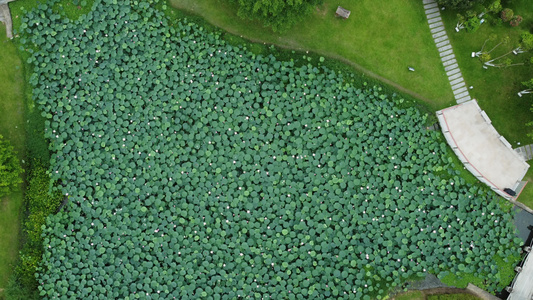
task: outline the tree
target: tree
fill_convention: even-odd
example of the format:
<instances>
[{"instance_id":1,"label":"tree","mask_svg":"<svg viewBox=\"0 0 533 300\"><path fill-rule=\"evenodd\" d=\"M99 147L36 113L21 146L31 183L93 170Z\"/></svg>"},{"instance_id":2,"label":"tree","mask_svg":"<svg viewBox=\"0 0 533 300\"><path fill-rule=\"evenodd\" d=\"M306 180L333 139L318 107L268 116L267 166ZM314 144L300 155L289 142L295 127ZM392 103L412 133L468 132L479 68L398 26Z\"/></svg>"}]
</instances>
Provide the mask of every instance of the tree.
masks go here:
<instances>
[{"instance_id":1,"label":"tree","mask_svg":"<svg viewBox=\"0 0 533 300\"><path fill-rule=\"evenodd\" d=\"M515 15L511 21L510 20L510 25L514 27L518 26L522 21L524 19L519 15Z\"/></svg>"},{"instance_id":2,"label":"tree","mask_svg":"<svg viewBox=\"0 0 533 300\"><path fill-rule=\"evenodd\" d=\"M486 58L488 57L489 59L485 60L486 61L481 60L484 62L489 60L490 60L490 57L490 53L492 52L501 45L509 43L510 39L508 36L504 37L499 43L490 50L489 51L485 51L485 47L489 41L493 41L497 39L497 37L495 34L491 34L485 41L480 51L476 52L475 51L475 56L478 57L482 57L482 56Z\"/></svg>"},{"instance_id":3,"label":"tree","mask_svg":"<svg viewBox=\"0 0 533 300\"><path fill-rule=\"evenodd\" d=\"M528 32L524 32L521 36L519 47L515 48L508 52L493 59L490 54L494 50L501 45L505 45L509 43L510 39L506 37L498 44L489 51L484 51L485 46L487 42L494 39L494 36L489 37L485 42L481 50L475 53L475 56L479 57L485 67L507 67L512 66L529 64L529 62L523 63L513 63L511 59L506 57L511 54L519 55L518 54L527 52L533 49L533 34Z\"/></svg>"},{"instance_id":4,"label":"tree","mask_svg":"<svg viewBox=\"0 0 533 300\"><path fill-rule=\"evenodd\" d=\"M500 12L503 8L500 0L496 0L492 2L492 3L488 5L487 10L488 12L492 13L496 13L496 14Z\"/></svg>"},{"instance_id":5,"label":"tree","mask_svg":"<svg viewBox=\"0 0 533 300\"><path fill-rule=\"evenodd\" d=\"M456 10L460 10L462 11L467 10L471 8L476 4L482 4L486 1L484 0L437 0L438 4L442 6Z\"/></svg>"},{"instance_id":6,"label":"tree","mask_svg":"<svg viewBox=\"0 0 533 300\"><path fill-rule=\"evenodd\" d=\"M533 94L533 78L530 79L530 80L523 82L522 81L522 85L527 89L525 89L517 93L519 97L522 97L522 95L527 94ZM533 61L533 58L532 59Z\"/></svg>"},{"instance_id":7,"label":"tree","mask_svg":"<svg viewBox=\"0 0 533 300\"><path fill-rule=\"evenodd\" d=\"M513 10L509 8L505 8L505 9L501 11L501 20L502 18L503 22L507 22L511 21L514 15L514 14Z\"/></svg>"},{"instance_id":8,"label":"tree","mask_svg":"<svg viewBox=\"0 0 533 300\"><path fill-rule=\"evenodd\" d=\"M322 0L271 0L267 1L263 0L229 0L239 5L238 14L239 17L255 20L260 20L265 26L270 27L276 32L281 32L285 31L297 23L302 20L312 12L314 7L322 3Z\"/></svg>"},{"instance_id":9,"label":"tree","mask_svg":"<svg viewBox=\"0 0 533 300\"><path fill-rule=\"evenodd\" d=\"M23 171L19 164L18 159L15 154L11 145L7 141L3 140L3 138L0 134L0 197L4 196L11 192L16 186L22 182L20 175Z\"/></svg>"},{"instance_id":10,"label":"tree","mask_svg":"<svg viewBox=\"0 0 533 300\"><path fill-rule=\"evenodd\" d=\"M529 51L533 49L533 34L530 34L532 33L526 31L521 34L521 42L518 48L513 49L513 53L516 55L520 53L524 53Z\"/></svg>"}]
</instances>

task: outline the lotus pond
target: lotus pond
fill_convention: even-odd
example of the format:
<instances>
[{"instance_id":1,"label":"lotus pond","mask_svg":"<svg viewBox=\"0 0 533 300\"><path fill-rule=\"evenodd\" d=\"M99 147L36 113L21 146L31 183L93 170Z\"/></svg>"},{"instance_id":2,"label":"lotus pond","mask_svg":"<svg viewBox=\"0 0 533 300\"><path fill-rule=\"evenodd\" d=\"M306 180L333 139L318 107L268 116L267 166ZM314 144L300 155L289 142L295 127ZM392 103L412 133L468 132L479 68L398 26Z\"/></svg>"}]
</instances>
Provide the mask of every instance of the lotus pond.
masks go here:
<instances>
[{"instance_id":1,"label":"lotus pond","mask_svg":"<svg viewBox=\"0 0 533 300\"><path fill-rule=\"evenodd\" d=\"M44 261L37 275L43 298L128 299L232 299L238 297L283 299L328 298L380 299L407 279L422 276L425 272L471 274L486 278L489 289L496 290L500 273L492 259L495 255L505 257L518 253L511 213L500 206L494 194L483 187L467 185L453 169L439 132L425 130L426 117L414 108L399 108L400 99L384 94L379 87L351 86L341 75L320 66L255 55L226 43L217 32L210 32L184 19L173 27L154 1L96 1L90 13L73 22L52 11L53 0L39 6L23 18L23 39L28 49L36 49L29 61L33 66L33 95L46 117L46 133L52 152L50 177L70 199L64 210L46 220Z\"/></svg>"}]
</instances>

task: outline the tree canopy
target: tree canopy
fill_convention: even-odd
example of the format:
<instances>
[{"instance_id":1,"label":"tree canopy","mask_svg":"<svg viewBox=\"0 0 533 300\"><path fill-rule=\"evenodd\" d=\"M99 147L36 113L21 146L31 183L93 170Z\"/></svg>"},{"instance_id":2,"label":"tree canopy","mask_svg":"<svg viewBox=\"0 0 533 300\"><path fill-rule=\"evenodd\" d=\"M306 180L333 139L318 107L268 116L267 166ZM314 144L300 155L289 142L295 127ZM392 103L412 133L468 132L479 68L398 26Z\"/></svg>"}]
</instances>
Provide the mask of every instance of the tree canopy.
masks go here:
<instances>
[{"instance_id":1,"label":"tree canopy","mask_svg":"<svg viewBox=\"0 0 533 300\"><path fill-rule=\"evenodd\" d=\"M486 1L484 0L437 0L437 1L440 5L450 9L459 10L464 11L462 10L467 10L473 7L474 5L478 4L482 4Z\"/></svg>"},{"instance_id":2,"label":"tree canopy","mask_svg":"<svg viewBox=\"0 0 533 300\"><path fill-rule=\"evenodd\" d=\"M12 189L22 182L20 175L23 171L20 165L12 146L10 145L8 141L4 139L2 135L0 135L0 198L6 195L12 191Z\"/></svg>"},{"instance_id":3,"label":"tree canopy","mask_svg":"<svg viewBox=\"0 0 533 300\"><path fill-rule=\"evenodd\" d=\"M295 24L301 21L312 12L315 6L322 3L322 0L247 0L230 0L230 1L239 5L238 14L241 18L256 20L260 20L265 26L270 27L276 32L281 32L287 30Z\"/></svg>"}]
</instances>

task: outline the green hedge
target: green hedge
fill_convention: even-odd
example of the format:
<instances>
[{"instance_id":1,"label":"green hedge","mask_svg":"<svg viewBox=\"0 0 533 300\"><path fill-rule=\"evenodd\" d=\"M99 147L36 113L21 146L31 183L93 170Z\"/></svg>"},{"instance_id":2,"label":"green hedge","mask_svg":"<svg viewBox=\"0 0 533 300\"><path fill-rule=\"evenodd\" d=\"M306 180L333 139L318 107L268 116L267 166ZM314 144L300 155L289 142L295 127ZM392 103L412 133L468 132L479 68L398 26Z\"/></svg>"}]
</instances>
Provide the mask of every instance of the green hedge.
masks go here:
<instances>
[{"instance_id":1,"label":"green hedge","mask_svg":"<svg viewBox=\"0 0 533 300\"><path fill-rule=\"evenodd\" d=\"M60 192L49 193L50 178L43 164L36 160L32 164L32 169L26 194L25 203L28 215L24 223L23 228L25 241L20 252L20 258L15 270L14 279L10 282L10 286L6 291L6 295L7 299L21 299L36 298L37 282L35 276L36 269L41 262L43 253L43 240L41 236L42 230L42 226L46 224L46 220L47 216L56 212L60 205L63 198Z\"/></svg>"}]
</instances>

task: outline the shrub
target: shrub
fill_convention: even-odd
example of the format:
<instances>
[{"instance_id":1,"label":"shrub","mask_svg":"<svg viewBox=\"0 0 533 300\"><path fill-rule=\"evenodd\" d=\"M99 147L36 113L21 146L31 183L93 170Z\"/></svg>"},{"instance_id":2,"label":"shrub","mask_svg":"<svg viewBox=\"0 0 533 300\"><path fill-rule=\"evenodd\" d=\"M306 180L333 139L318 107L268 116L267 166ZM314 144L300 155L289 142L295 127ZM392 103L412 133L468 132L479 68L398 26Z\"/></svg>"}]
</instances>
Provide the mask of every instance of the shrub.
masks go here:
<instances>
[{"instance_id":1,"label":"shrub","mask_svg":"<svg viewBox=\"0 0 533 300\"><path fill-rule=\"evenodd\" d=\"M494 13L496 14L501 12L503 8L501 4L501 0L494 0L487 8L488 12Z\"/></svg>"},{"instance_id":2,"label":"shrub","mask_svg":"<svg viewBox=\"0 0 533 300\"><path fill-rule=\"evenodd\" d=\"M513 19L514 14L513 10L509 8L505 8L501 13L501 18L503 22L508 22Z\"/></svg>"},{"instance_id":3,"label":"shrub","mask_svg":"<svg viewBox=\"0 0 533 300\"><path fill-rule=\"evenodd\" d=\"M465 22L465 28L468 32L472 33L476 31L477 31L481 24L480 21L480 19L476 16L469 19Z\"/></svg>"},{"instance_id":4,"label":"shrub","mask_svg":"<svg viewBox=\"0 0 533 300\"><path fill-rule=\"evenodd\" d=\"M2 135L0 135L0 198L10 193L18 184L22 183L22 179L20 175L23 171L19 163L19 161L13 148L7 140L4 140Z\"/></svg>"},{"instance_id":5,"label":"shrub","mask_svg":"<svg viewBox=\"0 0 533 300\"><path fill-rule=\"evenodd\" d=\"M522 21L524 19L519 15L515 15L511 21L510 20L510 25L514 27L518 26Z\"/></svg>"},{"instance_id":6,"label":"shrub","mask_svg":"<svg viewBox=\"0 0 533 300\"><path fill-rule=\"evenodd\" d=\"M16 277L20 284L31 291L37 289L37 282L35 276L36 270L42 260L43 250L42 226L46 224L46 219L48 215L56 212L63 197L60 192L49 193L50 178L43 166L37 160L32 163L32 169L25 199L25 204L28 211L28 215L24 223L25 242L20 254L20 259L16 267Z\"/></svg>"}]
</instances>

